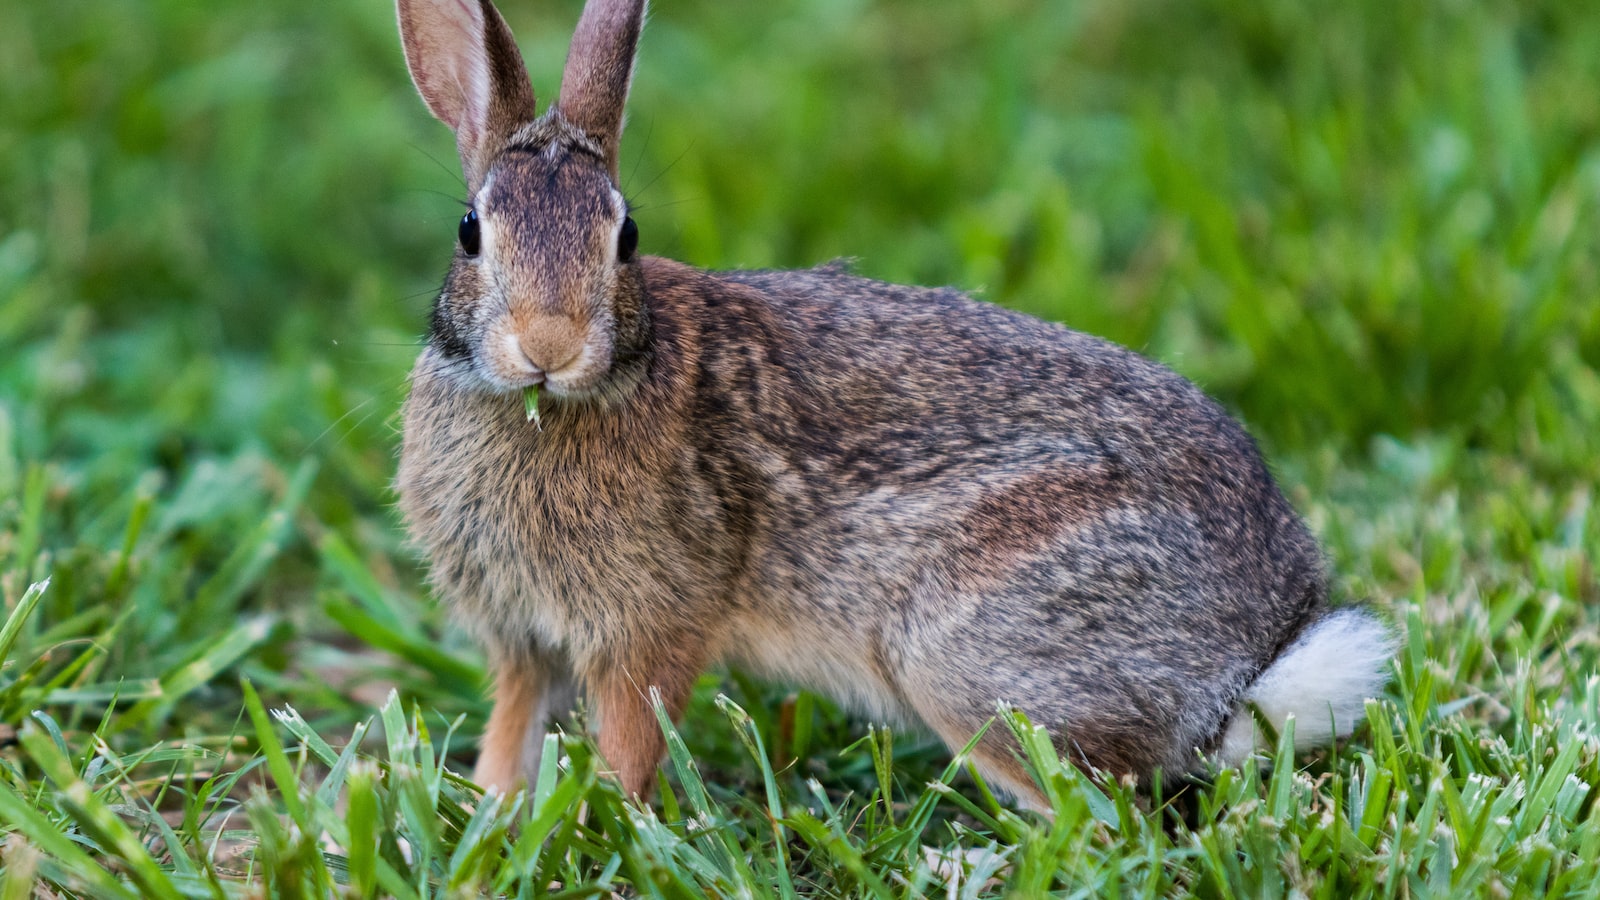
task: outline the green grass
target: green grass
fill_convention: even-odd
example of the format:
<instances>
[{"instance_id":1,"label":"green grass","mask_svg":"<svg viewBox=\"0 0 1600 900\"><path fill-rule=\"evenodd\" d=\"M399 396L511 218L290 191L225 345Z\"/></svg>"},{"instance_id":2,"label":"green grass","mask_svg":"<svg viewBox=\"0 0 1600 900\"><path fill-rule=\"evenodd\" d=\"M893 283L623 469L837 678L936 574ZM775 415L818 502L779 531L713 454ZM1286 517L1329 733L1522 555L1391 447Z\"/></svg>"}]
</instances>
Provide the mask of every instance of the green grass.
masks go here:
<instances>
[{"instance_id":1,"label":"green grass","mask_svg":"<svg viewBox=\"0 0 1600 900\"><path fill-rule=\"evenodd\" d=\"M706 676L675 735L660 800L651 811L625 806L582 740L566 738L530 794L483 804L464 780L484 716L482 658L433 605L390 508L397 408L461 207L450 139L412 94L386 3L227 5L11 2L0 46L0 797L0 900L30 896L606 896L1105 896L1593 895L1600 880L1600 517L1592 514L1600 461L1600 22L1583 4L1098 0L1074 3L785 0L753 8L701 0L659 0L646 36L622 167L646 251L710 267L806 265L845 255L874 277L951 285L1133 345L1196 379L1248 422L1330 554L1341 595L1372 600L1408 634L1389 693L1369 708L1369 728L1329 753L1275 759L1152 798L1084 778L1036 748L1029 757L1057 811L1053 822L1011 811L927 737L874 730L819 698L722 672ZM555 86L577 2L506 3L544 96Z\"/></svg>"}]
</instances>

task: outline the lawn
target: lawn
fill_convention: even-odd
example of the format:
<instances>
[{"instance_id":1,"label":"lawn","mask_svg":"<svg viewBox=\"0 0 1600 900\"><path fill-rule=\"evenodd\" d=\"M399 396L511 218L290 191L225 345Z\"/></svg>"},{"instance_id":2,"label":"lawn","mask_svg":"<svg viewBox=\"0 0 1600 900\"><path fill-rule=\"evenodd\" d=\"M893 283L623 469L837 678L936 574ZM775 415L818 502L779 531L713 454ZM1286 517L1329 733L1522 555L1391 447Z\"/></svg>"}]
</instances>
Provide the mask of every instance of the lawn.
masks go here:
<instances>
[{"instance_id":1,"label":"lawn","mask_svg":"<svg viewBox=\"0 0 1600 900\"><path fill-rule=\"evenodd\" d=\"M410 88L388 3L7 2L0 47L0 897L915 896L1528 896L1600 894L1600 516L1591 513L1600 469L1600 23L1586 3L1239 0L888 0L658 1L645 35L621 169L646 251L707 267L805 266L844 256L871 277L957 287L1134 347L1194 379L1245 420L1326 549L1341 597L1370 602L1406 634L1391 684L1353 740L1146 795L1063 768L1021 718L993 724L1016 729L1056 811L1053 820L1011 810L929 738L849 718L822 698L722 671L706 676L671 739L660 798L650 810L625 804L574 734L527 794L484 804L466 779L486 710L482 657L436 608L392 509L398 409L462 208L453 145ZM504 8L545 99L556 87L577 0L507 0Z\"/></svg>"}]
</instances>

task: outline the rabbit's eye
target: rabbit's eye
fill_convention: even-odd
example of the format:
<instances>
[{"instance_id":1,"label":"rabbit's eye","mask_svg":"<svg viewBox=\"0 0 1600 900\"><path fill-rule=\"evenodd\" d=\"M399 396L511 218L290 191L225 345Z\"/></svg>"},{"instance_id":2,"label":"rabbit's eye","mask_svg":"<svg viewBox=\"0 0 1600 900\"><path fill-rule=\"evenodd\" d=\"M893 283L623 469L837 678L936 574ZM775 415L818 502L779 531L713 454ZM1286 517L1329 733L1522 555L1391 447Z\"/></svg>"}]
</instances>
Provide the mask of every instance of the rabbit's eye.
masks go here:
<instances>
[{"instance_id":1,"label":"rabbit's eye","mask_svg":"<svg viewBox=\"0 0 1600 900\"><path fill-rule=\"evenodd\" d=\"M480 234L478 218L475 210L470 210L460 221L458 232L458 238L463 251L469 256L477 256L480 249Z\"/></svg>"},{"instance_id":2,"label":"rabbit's eye","mask_svg":"<svg viewBox=\"0 0 1600 900\"><path fill-rule=\"evenodd\" d=\"M626 217L621 227L618 239L618 257L620 261L627 262L633 257L637 249L638 239L638 228L632 217Z\"/></svg>"}]
</instances>

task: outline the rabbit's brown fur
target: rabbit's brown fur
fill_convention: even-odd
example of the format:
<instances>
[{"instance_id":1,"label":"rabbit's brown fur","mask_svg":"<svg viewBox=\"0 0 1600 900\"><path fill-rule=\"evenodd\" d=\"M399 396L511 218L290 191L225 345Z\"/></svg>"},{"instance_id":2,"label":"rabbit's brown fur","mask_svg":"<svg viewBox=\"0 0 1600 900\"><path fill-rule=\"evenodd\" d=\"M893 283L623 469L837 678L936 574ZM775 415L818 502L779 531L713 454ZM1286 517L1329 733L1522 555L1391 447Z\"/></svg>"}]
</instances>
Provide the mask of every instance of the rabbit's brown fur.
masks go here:
<instances>
[{"instance_id":1,"label":"rabbit's brown fur","mask_svg":"<svg viewBox=\"0 0 1600 900\"><path fill-rule=\"evenodd\" d=\"M1242 429L1192 384L1118 346L945 290L904 287L857 278L836 265L800 272L704 272L656 257L619 259L615 148L643 3L589 2L555 108L535 119L531 95L496 93L516 48L489 2L400 0L408 59L428 105L456 129L484 242L481 259L459 252L435 309L431 338L413 373L397 487L409 528L431 558L435 586L491 650L498 693L477 776L505 789L531 766L553 693L581 686L600 715L600 748L630 792L647 793L664 744L647 699L652 686L677 715L699 673L719 661L821 689L872 716L926 724L953 746L962 746L1007 700L1047 726L1074 760L1119 774L1185 770L1216 747L1259 675L1303 646L1345 657L1347 691L1324 696L1297 670L1271 669L1297 707L1349 728L1351 702L1380 685L1387 634L1363 613L1345 613L1333 630L1318 550ZM1001 785L1035 803L1039 799L1006 742L995 732L978 748L978 764ZM429 97L440 71L468 70L477 59L491 96ZM476 27L482 42L449 67L412 51ZM544 380L542 428L525 421L519 387ZM1247 752L1251 739L1229 732L1231 753Z\"/></svg>"}]
</instances>

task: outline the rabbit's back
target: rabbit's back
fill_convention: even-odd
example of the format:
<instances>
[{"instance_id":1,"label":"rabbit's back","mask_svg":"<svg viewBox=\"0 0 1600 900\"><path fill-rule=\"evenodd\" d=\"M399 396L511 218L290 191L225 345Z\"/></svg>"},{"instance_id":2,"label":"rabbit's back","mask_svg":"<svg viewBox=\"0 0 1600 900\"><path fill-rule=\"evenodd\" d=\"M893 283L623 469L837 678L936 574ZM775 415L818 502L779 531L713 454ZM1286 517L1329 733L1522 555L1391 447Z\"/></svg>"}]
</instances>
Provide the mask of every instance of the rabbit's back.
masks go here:
<instances>
[{"instance_id":1,"label":"rabbit's back","mask_svg":"<svg viewBox=\"0 0 1600 900\"><path fill-rule=\"evenodd\" d=\"M967 297L955 290L911 288L855 277L833 266L806 271L717 273L713 278L752 288L743 315L762 320L759 338L710 341L703 360L698 422L722 420L717 433L743 430L750 444L733 437L722 444L732 456L756 446L789 477L771 479L772 499L803 511L789 526L834 528L833 516L860 511L855 528L894 528L899 507L918 509L917 525L984 551L964 560L973 579L1061 533L1089 530L1091 521L1122 522L1141 533L1140 543L1211 543L1210 552L1171 561L1173 571L1215 570L1300 599L1308 584L1322 584L1316 544L1276 486L1255 445L1243 429L1197 387L1164 367L1115 344ZM1183 523L1173 535L1159 531L1168 522Z\"/></svg>"}]
</instances>

